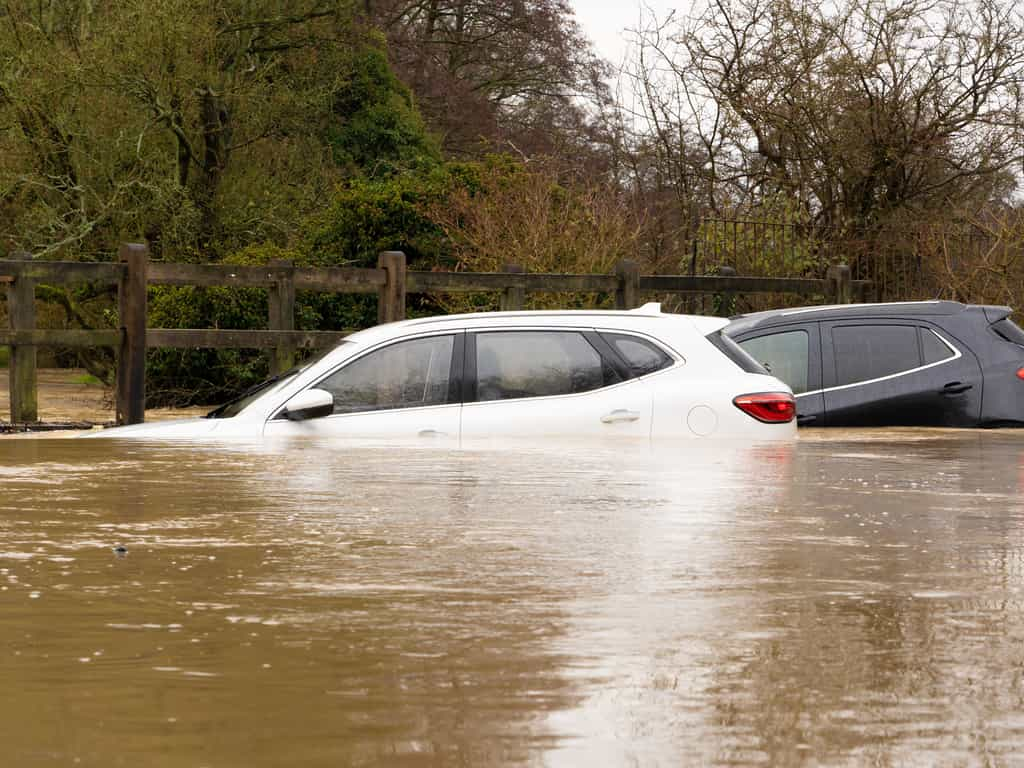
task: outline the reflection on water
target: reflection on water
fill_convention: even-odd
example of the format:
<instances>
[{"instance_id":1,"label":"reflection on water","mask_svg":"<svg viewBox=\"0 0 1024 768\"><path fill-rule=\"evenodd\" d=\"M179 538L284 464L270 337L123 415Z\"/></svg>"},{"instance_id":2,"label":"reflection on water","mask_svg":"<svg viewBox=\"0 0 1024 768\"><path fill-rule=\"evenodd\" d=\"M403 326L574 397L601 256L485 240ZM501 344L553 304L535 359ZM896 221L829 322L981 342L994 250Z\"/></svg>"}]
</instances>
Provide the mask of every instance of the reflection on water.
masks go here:
<instances>
[{"instance_id":1,"label":"reflection on water","mask_svg":"<svg viewBox=\"0 0 1024 768\"><path fill-rule=\"evenodd\" d=\"M202 766L489 765L1005 765L1024 747L1024 614L1022 602L1024 442L1016 432L807 432L797 445L598 449L574 444L533 451L474 448L445 452L323 442L199 447L24 439L0 442L0 747L4 765Z\"/></svg>"}]
</instances>

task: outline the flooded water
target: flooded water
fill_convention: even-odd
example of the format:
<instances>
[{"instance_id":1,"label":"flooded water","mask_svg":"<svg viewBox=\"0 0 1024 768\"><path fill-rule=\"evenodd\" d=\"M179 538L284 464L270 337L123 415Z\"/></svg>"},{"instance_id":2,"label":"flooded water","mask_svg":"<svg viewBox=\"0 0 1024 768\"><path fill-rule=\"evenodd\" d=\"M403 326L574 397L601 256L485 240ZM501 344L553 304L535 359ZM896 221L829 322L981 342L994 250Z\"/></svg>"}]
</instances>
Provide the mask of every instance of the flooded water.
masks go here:
<instances>
[{"instance_id":1,"label":"flooded water","mask_svg":"<svg viewBox=\"0 0 1024 768\"><path fill-rule=\"evenodd\" d=\"M564 445L536 451L472 449L446 453L326 442L213 447L35 439L0 441L0 760L4 766L386 766L1005 765L1024 755L1024 432L806 432L795 446L700 445L655 451L641 445L606 451Z\"/></svg>"}]
</instances>

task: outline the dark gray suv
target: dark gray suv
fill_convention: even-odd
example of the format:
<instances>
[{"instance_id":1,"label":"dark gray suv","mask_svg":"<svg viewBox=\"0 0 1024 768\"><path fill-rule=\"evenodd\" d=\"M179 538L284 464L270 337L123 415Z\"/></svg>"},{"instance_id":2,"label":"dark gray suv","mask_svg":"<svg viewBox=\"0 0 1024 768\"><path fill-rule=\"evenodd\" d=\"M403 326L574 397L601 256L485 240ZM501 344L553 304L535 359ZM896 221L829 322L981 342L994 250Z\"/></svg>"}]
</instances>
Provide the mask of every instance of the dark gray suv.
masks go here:
<instances>
[{"instance_id":1,"label":"dark gray suv","mask_svg":"<svg viewBox=\"0 0 1024 768\"><path fill-rule=\"evenodd\" d=\"M881 304L859 304L769 311L738 316L722 331L752 357L793 388L798 407L798 424L810 426L1024 426L1024 332L1011 320L1009 307L968 305L948 300Z\"/></svg>"}]
</instances>

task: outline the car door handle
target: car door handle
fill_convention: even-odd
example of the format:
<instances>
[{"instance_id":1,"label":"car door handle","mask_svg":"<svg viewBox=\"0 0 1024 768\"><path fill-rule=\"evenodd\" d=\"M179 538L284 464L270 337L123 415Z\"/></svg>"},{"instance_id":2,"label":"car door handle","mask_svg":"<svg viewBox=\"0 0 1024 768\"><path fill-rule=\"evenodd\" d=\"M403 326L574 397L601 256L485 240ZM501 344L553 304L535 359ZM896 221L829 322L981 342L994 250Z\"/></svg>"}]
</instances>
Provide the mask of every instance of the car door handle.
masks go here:
<instances>
[{"instance_id":1,"label":"car door handle","mask_svg":"<svg viewBox=\"0 0 1024 768\"><path fill-rule=\"evenodd\" d=\"M435 429L425 428L418 431L418 436L422 438L437 438L446 437L447 433Z\"/></svg>"},{"instance_id":2,"label":"car door handle","mask_svg":"<svg viewBox=\"0 0 1024 768\"><path fill-rule=\"evenodd\" d=\"M969 384L964 384L958 381L956 382L952 382L945 385L940 392L940 394L947 395L957 394L965 392L973 388L973 385Z\"/></svg>"},{"instance_id":3,"label":"car door handle","mask_svg":"<svg viewBox=\"0 0 1024 768\"><path fill-rule=\"evenodd\" d=\"M817 421L818 416L813 414L801 415L798 414L797 419L798 426L803 425L809 424Z\"/></svg>"},{"instance_id":4,"label":"car door handle","mask_svg":"<svg viewBox=\"0 0 1024 768\"><path fill-rule=\"evenodd\" d=\"M640 419L640 412L624 409L616 409L601 417L601 422L606 424L622 422L634 422Z\"/></svg>"}]
</instances>

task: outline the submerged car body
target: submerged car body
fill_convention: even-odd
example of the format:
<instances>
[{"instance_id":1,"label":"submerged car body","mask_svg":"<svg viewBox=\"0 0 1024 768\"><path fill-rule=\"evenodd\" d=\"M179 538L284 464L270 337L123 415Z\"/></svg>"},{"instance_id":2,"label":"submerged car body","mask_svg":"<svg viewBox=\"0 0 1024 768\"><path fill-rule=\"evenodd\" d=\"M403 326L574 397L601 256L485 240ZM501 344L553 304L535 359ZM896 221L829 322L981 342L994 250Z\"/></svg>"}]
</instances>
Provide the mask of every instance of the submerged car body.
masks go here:
<instances>
[{"instance_id":1,"label":"submerged car body","mask_svg":"<svg viewBox=\"0 0 1024 768\"><path fill-rule=\"evenodd\" d=\"M798 424L810 426L922 426L983 427L1024 425L1024 332L1011 320L1009 307L970 305L949 301L861 304L770 311L738 316L723 331L794 390L798 405Z\"/></svg>"},{"instance_id":2,"label":"submerged car body","mask_svg":"<svg viewBox=\"0 0 1024 768\"><path fill-rule=\"evenodd\" d=\"M499 312L402 321L360 331L317 360L277 378L210 413L207 418L114 428L87 436L148 439L278 436L337 436L427 439L438 442L496 438L568 437L687 438L718 436L773 440L795 437L795 402L789 389L720 334L725 319L665 314L654 304L632 311Z\"/></svg>"}]
</instances>

